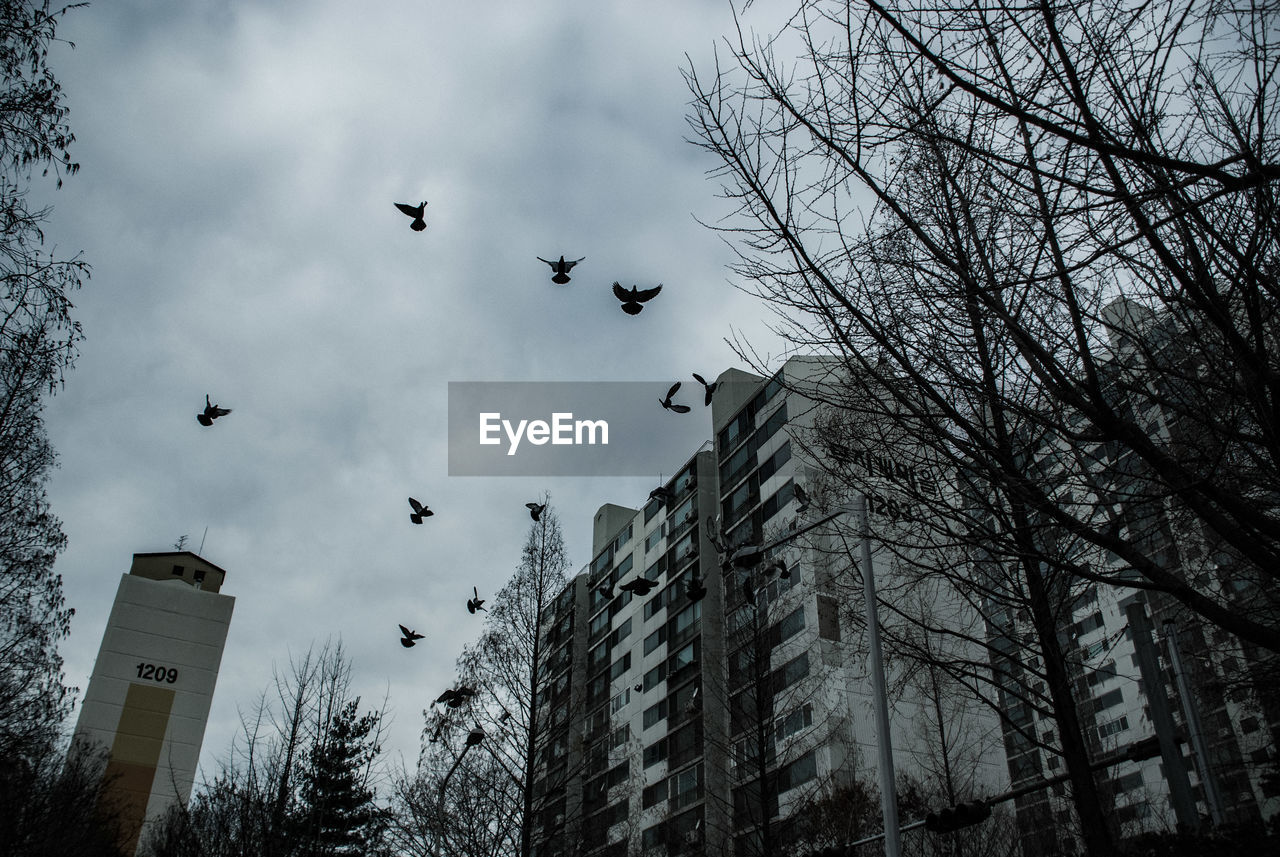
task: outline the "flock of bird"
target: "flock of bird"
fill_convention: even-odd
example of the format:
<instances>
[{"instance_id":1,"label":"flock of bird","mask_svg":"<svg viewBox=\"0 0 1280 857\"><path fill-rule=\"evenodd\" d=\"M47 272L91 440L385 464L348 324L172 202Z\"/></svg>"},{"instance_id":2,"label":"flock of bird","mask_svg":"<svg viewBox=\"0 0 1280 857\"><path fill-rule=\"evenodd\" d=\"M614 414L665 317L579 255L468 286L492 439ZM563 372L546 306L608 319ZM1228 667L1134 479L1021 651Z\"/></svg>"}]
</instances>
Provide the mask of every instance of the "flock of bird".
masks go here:
<instances>
[{"instance_id":1,"label":"flock of bird","mask_svg":"<svg viewBox=\"0 0 1280 857\"><path fill-rule=\"evenodd\" d=\"M622 311L630 315L639 315L646 303L659 295L663 284L643 290L633 285L629 290L616 281L612 285L613 294L620 301ZM551 282L565 286L571 279L569 272L586 257L570 260L561 255L558 260L536 259L550 266L552 271ZM434 701L443 705L455 710L478 692L473 688L462 686L445 691ZM395 203L396 208L411 219L410 229L418 233L426 229L425 212L428 204L425 200L417 205ZM638 597L645 597L659 584L655 581L640 575L615 587L619 590L629 592ZM212 404L210 395L206 393L206 405L196 418L202 426L211 427L215 420L231 413L231 409ZM664 409L680 414L690 413L692 407L671 401L683 385L676 381L659 401ZM410 520L415 525L422 525L425 519L434 515L427 505L409 496ZM686 594L692 602L706 596L707 590L701 579L694 574L686 584ZM400 623L400 645L410 649L425 636ZM704 406L710 406L717 383L707 381L696 372L691 376L704 387ZM651 491L650 498L666 504L674 499L671 491L663 485ZM467 600L467 611L472 614L485 610L477 588L473 586L473 597ZM530 502L525 504L533 521L538 522L546 504ZM595 588L609 601L615 597L614 584L607 582ZM440 731L438 727L432 741L438 740ZM640 691L644 685L637 685L635 690Z\"/></svg>"}]
</instances>

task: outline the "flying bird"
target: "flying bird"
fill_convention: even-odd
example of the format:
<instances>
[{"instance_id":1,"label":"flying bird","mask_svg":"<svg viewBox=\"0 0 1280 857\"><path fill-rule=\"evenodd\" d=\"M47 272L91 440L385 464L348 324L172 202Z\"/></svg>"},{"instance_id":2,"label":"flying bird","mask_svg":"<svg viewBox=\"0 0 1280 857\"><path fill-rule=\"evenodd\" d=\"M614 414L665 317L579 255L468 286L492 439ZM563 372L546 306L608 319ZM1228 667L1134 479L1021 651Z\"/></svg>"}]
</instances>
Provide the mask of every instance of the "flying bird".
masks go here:
<instances>
[{"instance_id":1,"label":"flying bird","mask_svg":"<svg viewBox=\"0 0 1280 857\"><path fill-rule=\"evenodd\" d=\"M795 483L793 487L793 493L797 503L797 512L803 512L810 506L810 500L807 494L803 488L799 483Z\"/></svg>"},{"instance_id":2,"label":"flying bird","mask_svg":"<svg viewBox=\"0 0 1280 857\"><path fill-rule=\"evenodd\" d=\"M638 577L618 586L620 590L628 591L639 597L645 596L657 586L657 582L644 577Z\"/></svg>"},{"instance_id":3,"label":"flying bird","mask_svg":"<svg viewBox=\"0 0 1280 857\"><path fill-rule=\"evenodd\" d=\"M685 707L685 713L692 715L697 711L698 699L700 689L699 687L695 687Z\"/></svg>"},{"instance_id":4,"label":"flying bird","mask_svg":"<svg viewBox=\"0 0 1280 857\"><path fill-rule=\"evenodd\" d=\"M692 373L692 377L704 386L705 390L704 406L709 406L712 401L713 395L718 386L718 382L712 382L708 383L703 377L696 373Z\"/></svg>"},{"instance_id":5,"label":"flying bird","mask_svg":"<svg viewBox=\"0 0 1280 857\"><path fill-rule=\"evenodd\" d=\"M409 516L411 521L415 524L422 524L424 519L435 514L425 505L420 503L415 499L409 496L408 501L413 511Z\"/></svg>"},{"instance_id":6,"label":"flying bird","mask_svg":"<svg viewBox=\"0 0 1280 857\"><path fill-rule=\"evenodd\" d=\"M720 531L719 520L718 516L714 518L708 514L704 521L704 525L707 537L715 549L719 554L727 554L728 547L724 540Z\"/></svg>"},{"instance_id":7,"label":"flying bird","mask_svg":"<svg viewBox=\"0 0 1280 857\"><path fill-rule=\"evenodd\" d=\"M700 600L706 596L708 591L703 579L699 576L691 574L685 585L685 592L686 596L690 602L695 602Z\"/></svg>"},{"instance_id":8,"label":"flying bird","mask_svg":"<svg viewBox=\"0 0 1280 857\"><path fill-rule=\"evenodd\" d=\"M450 689L441 694L435 701L436 704L444 703L450 708L458 708L469 698L476 695L476 690L463 686L456 689Z\"/></svg>"},{"instance_id":9,"label":"flying bird","mask_svg":"<svg viewBox=\"0 0 1280 857\"><path fill-rule=\"evenodd\" d=\"M664 486L660 486L649 493L649 500L657 500L664 505L668 505L674 498L674 494Z\"/></svg>"},{"instance_id":10,"label":"flying bird","mask_svg":"<svg viewBox=\"0 0 1280 857\"><path fill-rule=\"evenodd\" d=\"M540 516L545 508L545 504L539 504L534 502L530 502L525 504L530 511L530 514L533 521L537 522L540 520Z\"/></svg>"},{"instance_id":11,"label":"flying bird","mask_svg":"<svg viewBox=\"0 0 1280 857\"><path fill-rule=\"evenodd\" d=\"M643 691L643 683L638 683L633 686L634 691L639 693Z\"/></svg>"},{"instance_id":12,"label":"flying bird","mask_svg":"<svg viewBox=\"0 0 1280 857\"><path fill-rule=\"evenodd\" d=\"M633 315L639 314L643 308L642 304L657 296L663 288L661 284L653 288L641 290L634 286L630 289L625 289L617 282L613 282L613 293L622 303L621 309L628 314Z\"/></svg>"},{"instance_id":13,"label":"flying bird","mask_svg":"<svg viewBox=\"0 0 1280 857\"><path fill-rule=\"evenodd\" d=\"M660 403L664 409L667 409L677 413L687 413L692 409L688 406L679 404L672 403L672 397L677 393L681 386L681 382L676 382L667 392L665 399L659 399Z\"/></svg>"},{"instance_id":14,"label":"flying bird","mask_svg":"<svg viewBox=\"0 0 1280 857\"><path fill-rule=\"evenodd\" d=\"M415 231L423 231L426 227L424 216L427 202L423 201L419 206L413 206L402 203L395 203L395 205L402 213L413 218L410 228Z\"/></svg>"},{"instance_id":15,"label":"flying bird","mask_svg":"<svg viewBox=\"0 0 1280 857\"><path fill-rule=\"evenodd\" d=\"M613 589L612 584L606 581L605 583L600 584L595 587L595 590L601 593L605 600L612 600L615 596Z\"/></svg>"},{"instance_id":16,"label":"flying bird","mask_svg":"<svg viewBox=\"0 0 1280 857\"><path fill-rule=\"evenodd\" d=\"M415 631L411 630L402 624L398 625L403 636L399 643L405 648L409 648L414 646L417 640L422 639L424 635L419 634Z\"/></svg>"},{"instance_id":17,"label":"flying bird","mask_svg":"<svg viewBox=\"0 0 1280 857\"><path fill-rule=\"evenodd\" d=\"M563 285L568 283L570 280L568 273L574 266L585 259L585 257L567 262L563 254L558 261L552 261L539 257L535 257L552 267L554 274L552 277L552 282Z\"/></svg>"},{"instance_id":18,"label":"flying bird","mask_svg":"<svg viewBox=\"0 0 1280 857\"><path fill-rule=\"evenodd\" d=\"M467 606L469 613L474 614L479 610L486 610L483 606L484 600L479 597L477 588L473 586L474 597L472 599L468 599Z\"/></svg>"},{"instance_id":19,"label":"flying bird","mask_svg":"<svg viewBox=\"0 0 1280 857\"><path fill-rule=\"evenodd\" d=\"M791 571L783 559L779 558L770 562L764 569L764 573L769 574L778 573L780 578L785 579L789 579L791 575Z\"/></svg>"},{"instance_id":20,"label":"flying bird","mask_svg":"<svg viewBox=\"0 0 1280 857\"><path fill-rule=\"evenodd\" d=\"M214 420L220 417L231 413L231 409L222 408L212 404L210 400L209 394L206 394L206 405L202 413L197 415L197 419L200 424L207 427L212 425Z\"/></svg>"}]
</instances>

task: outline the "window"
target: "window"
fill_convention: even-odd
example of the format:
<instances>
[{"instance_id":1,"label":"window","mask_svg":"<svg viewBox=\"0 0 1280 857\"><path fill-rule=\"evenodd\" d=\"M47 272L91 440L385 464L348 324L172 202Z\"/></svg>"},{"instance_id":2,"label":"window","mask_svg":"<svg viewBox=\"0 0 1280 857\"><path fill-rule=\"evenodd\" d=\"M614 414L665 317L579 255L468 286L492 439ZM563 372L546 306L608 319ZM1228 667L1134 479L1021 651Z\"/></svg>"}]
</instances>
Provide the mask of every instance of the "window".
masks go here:
<instances>
[{"instance_id":1,"label":"window","mask_svg":"<svg viewBox=\"0 0 1280 857\"><path fill-rule=\"evenodd\" d=\"M1103 724L1098 727L1099 737L1105 739L1120 732L1127 730L1129 726L1127 718L1122 716L1116 720Z\"/></svg>"},{"instance_id":2,"label":"window","mask_svg":"<svg viewBox=\"0 0 1280 857\"><path fill-rule=\"evenodd\" d=\"M790 614L782 619L777 626L777 643L781 644L797 634L805 628L804 608L802 604Z\"/></svg>"},{"instance_id":3,"label":"window","mask_svg":"<svg viewBox=\"0 0 1280 857\"><path fill-rule=\"evenodd\" d=\"M670 788L670 810L676 811L685 807L702 798L703 794L703 767L700 763L669 778Z\"/></svg>"},{"instance_id":4,"label":"window","mask_svg":"<svg viewBox=\"0 0 1280 857\"><path fill-rule=\"evenodd\" d=\"M812 707L811 703L806 703L784 716L778 718L775 725L775 740L783 740L812 725Z\"/></svg>"},{"instance_id":5,"label":"window","mask_svg":"<svg viewBox=\"0 0 1280 857\"><path fill-rule=\"evenodd\" d=\"M840 642L841 638L838 617L838 602L831 596L819 594L817 598L818 633L820 638ZM792 577L797 575L799 570L792 570Z\"/></svg>"},{"instance_id":6,"label":"window","mask_svg":"<svg viewBox=\"0 0 1280 857\"><path fill-rule=\"evenodd\" d=\"M184 566L180 565L173 565L171 574L174 576L183 576L185 571Z\"/></svg>"},{"instance_id":7,"label":"window","mask_svg":"<svg viewBox=\"0 0 1280 857\"><path fill-rule=\"evenodd\" d=\"M1122 690L1118 688L1103 694L1097 698L1097 707L1099 711L1109 708L1122 703L1123 699Z\"/></svg>"},{"instance_id":8,"label":"window","mask_svg":"<svg viewBox=\"0 0 1280 857\"><path fill-rule=\"evenodd\" d=\"M783 444L772 456L761 465L759 478L762 482L770 478L784 464L791 459L791 451L789 441Z\"/></svg>"},{"instance_id":9,"label":"window","mask_svg":"<svg viewBox=\"0 0 1280 857\"><path fill-rule=\"evenodd\" d=\"M590 621L589 626L589 637L594 638L608 628L610 623L611 617L607 610L601 612Z\"/></svg>"},{"instance_id":10,"label":"window","mask_svg":"<svg viewBox=\"0 0 1280 857\"><path fill-rule=\"evenodd\" d=\"M809 674L808 650L775 671L772 682L775 694L792 685Z\"/></svg>"},{"instance_id":11,"label":"window","mask_svg":"<svg viewBox=\"0 0 1280 857\"><path fill-rule=\"evenodd\" d=\"M588 652L587 670L589 674L593 674L607 663L610 652L609 641L603 641Z\"/></svg>"},{"instance_id":12,"label":"window","mask_svg":"<svg viewBox=\"0 0 1280 857\"><path fill-rule=\"evenodd\" d=\"M616 679L623 675L631 666L631 653L627 652L613 663L610 670L610 679Z\"/></svg>"},{"instance_id":13,"label":"window","mask_svg":"<svg viewBox=\"0 0 1280 857\"><path fill-rule=\"evenodd\" d=\"M665 699L643 711L643 728L646 729L650 728L666 718L668 706Z\"/></svg>"},{"instance_id":14,"label":"window","mask_svg":"<svg viewBox=\"0 0 1280 857\"><path fill-rule=\"evenodd\" d=\"M1092 687L1097 685L1109 678L1114 678L1117 674L1115 661L1111 660L1106 662L1089 673L1086 679L1088 685Z\"/></svg>"},{"instance_id":15,"label":"window","mask_svg":"<svg viewBox=\"0 0 1280 857\"><path fill-rule=\"evenodd\" d=\"M649 635L645 638L643 650L645 655L649 654L665 642L665 633L666 627L665 625Z\"/></svg>"},{"instance_id":16,"label":"window","mask_svg":"<svg viewBox=\"0 0 1280 857\"><path fill-rule=\"evenodd\" d=\"M1114 791L1117 794L1128 792L1141 787L1145 783L1141 769L1130 774L1114 779L1111 784Z\"/></svg>"},{"instance_id":17,"label":"window","mask_svg":"<svg viewBox=\"0 0 1280 857\"><path fill-rule=\"evenodd\" d=\"M659 526L646 538L645 545L645 551L648 552L654 549L665 537L664 527Z\"/></svg>"},{"instance_id":18,"label":"window","mask_svg":"<svg viewBox=\"0 0 1280 857\"><path fill-rule=\"evenodd\" d=\"M610 647L615 647L631 633L632 627L632 621L630 617L626 621L611 633L608 639Z\"/></svg>"},{"instance_id":19,"label":"window","mask_svg":"<svg viewBox=\"0 0 1280 857\"><path fill-rule=\"evenodd\" d=\"M196 583L200 583L204 581L206 574L205 569L195 569L193 572L193 579Z\"/></svg>"},{"instance_id":20,"label":"window","mask_svg":"<svg viewBox=\"0 0 1280 857\"><path fill-rule=\"evenodd\" d=\"M778 790L779 794L813 780L817 774L816 758L813 749L803 756L779 770L778 775Z\"/></svg>"},{"instance_id":21,"label":"window","mask_svg":"<svg viewBox=\"0 0 1280 857\"><path fill-rule=\"evenodd\" d=\"M610 714L615 713L629 703L630 698L631 688L627 687L620 693L611 699L610 704Z\"/></svg>"}]
</instances>

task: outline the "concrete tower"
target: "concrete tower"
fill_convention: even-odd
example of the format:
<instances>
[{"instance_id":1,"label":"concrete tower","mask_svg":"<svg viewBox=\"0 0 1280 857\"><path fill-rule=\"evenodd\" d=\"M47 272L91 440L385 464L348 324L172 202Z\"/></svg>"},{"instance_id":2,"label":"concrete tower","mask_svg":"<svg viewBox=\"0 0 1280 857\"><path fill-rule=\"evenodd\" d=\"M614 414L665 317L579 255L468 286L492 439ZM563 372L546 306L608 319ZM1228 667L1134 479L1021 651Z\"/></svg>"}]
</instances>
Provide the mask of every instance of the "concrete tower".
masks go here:
<instances>
[{"instance_id":1,"label":"concrete tower","mask_svg":"<svg viewBox=\"0 0 1280 857\"><path fill-rule=\"evenodd\" d=\"M176 801L185 802L190 796L234 602L233 597L218 594L227 572L191 552L135 553L129 574L122 575L78 720L72 751L104 751L106 787L102 799L118 817L125 854L135 852L146 824L156 821Z\"/></svg>"}]
</instances>

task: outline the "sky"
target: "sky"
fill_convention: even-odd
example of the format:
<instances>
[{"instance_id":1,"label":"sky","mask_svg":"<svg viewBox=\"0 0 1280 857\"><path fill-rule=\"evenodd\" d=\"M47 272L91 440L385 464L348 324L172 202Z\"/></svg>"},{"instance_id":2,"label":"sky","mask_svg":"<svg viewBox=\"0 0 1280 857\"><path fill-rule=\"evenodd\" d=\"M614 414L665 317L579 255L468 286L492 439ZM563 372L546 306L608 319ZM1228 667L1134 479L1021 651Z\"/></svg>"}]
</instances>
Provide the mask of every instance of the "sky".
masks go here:
<instances>
[{"instance_id":1,"label":"sky","mask_svg":"<svg viewBox=\"0 0 1280 857\"><path fill-rule=\"evenodd\" d=\"M515 570L530 523L524 504L550 491L575 572L590 560L592 516L602 503L639 506L712 432L692 371L710 378L741 362L725 339L740 336L776 365L781 344L770 336L768 308L734 287L731 249L706 225L728 214L709 156L690 143L684 66L710 70L714 46L735 27L728 0L497 2L277 2L109 0L68 13L49 61L65 92L80 170L59 191L37 177L32 199L52 204L45 247L65 257L81 252L93 275L73 298L85 335L77 365L46 409L47 429L60 458L47 491L69 541L56 566L75 617L62 649L67 683L86 688L115 591L135 552L171 550L178 538L229 573L222 591L237 598L202 753L202 774L209 777L272 674L313 645L340 639L352 663L353 691L374 706L386 697L392 721L385 751L412 766L427 705L455 679L454 660L482 626L464 607L473 585L492 595ZM654 412L682 429L650 433L660 463L649 476L449 477L447 431L449 382L651 382ZM665 289L636 316L624 314L609 287L613 282ZM560 287L537 257L587 257ZM691 414L663 413L655 400L682 379ZM428 201L425 231L416 234L392 203ZM206 393L233 413L205 429L194 420ZM421 528L408 522L410 494L437 512ZM399 622L427 635L414 650L397 645ZM769 28L767 4L754 4L742 24Z\"/></svg>"}]
</instances>

